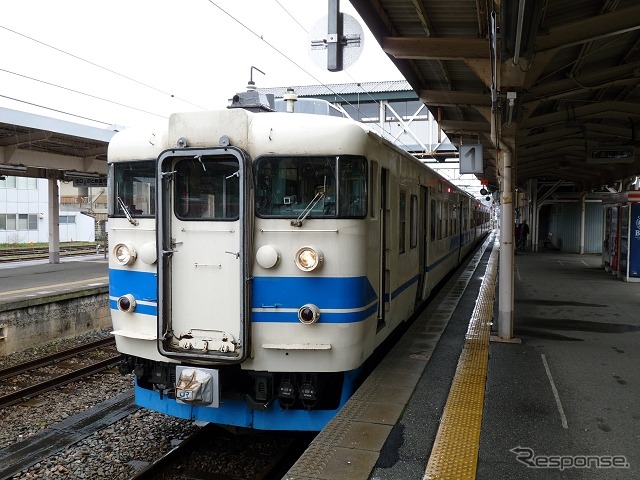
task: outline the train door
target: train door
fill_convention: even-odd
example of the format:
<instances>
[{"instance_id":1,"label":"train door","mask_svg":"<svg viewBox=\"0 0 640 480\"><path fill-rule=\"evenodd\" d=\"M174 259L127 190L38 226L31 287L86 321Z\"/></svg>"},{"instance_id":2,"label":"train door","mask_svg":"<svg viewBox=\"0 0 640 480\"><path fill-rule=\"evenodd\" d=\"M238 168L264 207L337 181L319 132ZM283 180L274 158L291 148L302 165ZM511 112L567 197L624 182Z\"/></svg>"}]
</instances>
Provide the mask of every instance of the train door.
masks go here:
<instances>
[{"instance_id":1,"label":"train door","mask_svg":"<svg viewBox=\"0 0 640 480\"><path fill-rule=\"evenodd\" d=\"M426 205L428 205L427 194L427 187L421 186L418 199L418 207L416 212L418 225L418 236L417 240L418 256L418 279L416 295L416 305L421 304L424 299L424 287L426 271L425 264L427 256L427 244L426 215Z\"/></svg>"},{"instance_id":2,"label":"train door","mask_svg":"<svg viewBox=\"0 0 640 480\"><path fill-rule=\"evenodd\" d=\"M379 280L380 284L378 289L379 293L378 314L377 331L381 330L385 324L386 311L388 311L390 304L390 267L388 261L388 244L387 240L389 216L390 216L388 201L388 170L381 167L379 188L380 200L380 260L379 267L380 271Z\"/></svg>"},{"instance_id":3,"label":"train door","mask_svg":"<svg viewBox=\"0 0 640 480\"><path fill-rule=\"evenodd\" d=\"M246 252L250 251L247 216L249 193L245 173L250 169L244 165L245 157L238 149L195 149L166 151L158 159L158 214L157 221L159 314L158 319L158 347L161 354L171 358L209 361L215 363L235 363L244 360L248 353L248 331L249 327L248 298L250 298Z\"/></svg>"}]
</instances>

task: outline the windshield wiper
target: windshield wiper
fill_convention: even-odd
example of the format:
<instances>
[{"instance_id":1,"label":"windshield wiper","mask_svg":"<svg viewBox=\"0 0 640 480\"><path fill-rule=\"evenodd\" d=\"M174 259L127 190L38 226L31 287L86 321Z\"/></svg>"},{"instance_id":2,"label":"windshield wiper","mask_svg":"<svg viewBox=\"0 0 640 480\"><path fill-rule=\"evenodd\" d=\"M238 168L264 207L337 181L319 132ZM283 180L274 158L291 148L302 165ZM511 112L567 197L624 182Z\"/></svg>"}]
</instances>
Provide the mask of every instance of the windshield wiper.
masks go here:
<instances>
[{"instance_id":1,"label":"windshield wiper","mask_svg":"<svg viewBox=\"0 0 640 480\"><path fill-rule=\"evenodd\" d=\"M140 223L137 220L133 219L133 218L128 208L125 204L123 200L118 196L117 199L118 203L122 209L127 219L132 225L136 226Z\"/></svg>"},{"instance_id":2,"label":"windshield wiper","mask_svg":"<svg viewBox=\"0 0 640 480\"><path fill-rule=\"evenodd\" d=\"M305 208L296 219L291 221L291 226L301 227L304 221L309 214L321 199L325 196L324 191L320 191L316 193L316 194L309 204Z\"/></svg>"}]
</instances>

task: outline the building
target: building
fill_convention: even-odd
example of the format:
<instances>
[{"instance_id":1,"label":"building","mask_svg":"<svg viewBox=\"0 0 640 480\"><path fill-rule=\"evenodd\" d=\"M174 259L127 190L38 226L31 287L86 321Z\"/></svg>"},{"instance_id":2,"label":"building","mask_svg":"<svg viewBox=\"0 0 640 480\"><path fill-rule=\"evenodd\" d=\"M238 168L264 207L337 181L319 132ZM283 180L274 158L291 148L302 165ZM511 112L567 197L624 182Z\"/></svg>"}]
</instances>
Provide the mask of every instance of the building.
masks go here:
<instances>
[{"instance_id":1,"label":"building","mask_svg":"<svg viewBox=\"0 0 640 480\"><path fill-rule=\"evenodd\" d=\"M44 179L10 176L0 176L0 243L18 244L45 243L49 242L48 201L48 181ZM82 203L71 204L65 198L78 198L78 195L66 195L62 194L60 203L59 224L60 242L85 241L96 241L96 220L82 211Z\"/></svg>"}]
</instances>

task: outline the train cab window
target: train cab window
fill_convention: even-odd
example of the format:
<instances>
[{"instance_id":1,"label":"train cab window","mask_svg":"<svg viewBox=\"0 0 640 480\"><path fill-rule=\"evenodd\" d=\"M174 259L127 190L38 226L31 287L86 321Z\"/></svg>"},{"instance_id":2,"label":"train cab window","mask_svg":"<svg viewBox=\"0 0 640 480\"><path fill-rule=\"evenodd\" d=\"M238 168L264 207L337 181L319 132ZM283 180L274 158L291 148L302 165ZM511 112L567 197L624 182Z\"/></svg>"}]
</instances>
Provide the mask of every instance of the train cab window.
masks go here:
<instances>
[{"instance_id":1,"label":"train cab window","mask_svg":"<svg viewBox=\"0 0 640 480\"><path fill-rule=\"evenodd\" d=\"M124 217L128 215L134 218L139 217L154 217L156 205L156 161L136 161L134 162L121 162L110 164L108 177L109 195L108 213L110 217Z\"/></svg>"},{"instance_id":2,"label":"train cab window","mask_svg":"<svg viewBox=\"0 0 640 480\"><path fill-rule=\"evenodd\" d=\"M208 157L204 155L180 160L175 165L176 176L174 197L175 201L174 209L176 217L185 220L199 220L231 221L239 219L239 200L240 196L239 165L235 157L220 157L219 155Z\"/></svg>"},{"instance_id":3,"label":"train cab window","mask_svg":"<svg viewBox=\"0 0 640 480\"><path fill-rule=\"evenodd\" d=\"M255 172L255 186L256 214L261 217L272 218L365 218L367 211L367 171L365 158L349 156L288 156L286 157L262 157L256 161Z\"/></svg>"}]
</instances>

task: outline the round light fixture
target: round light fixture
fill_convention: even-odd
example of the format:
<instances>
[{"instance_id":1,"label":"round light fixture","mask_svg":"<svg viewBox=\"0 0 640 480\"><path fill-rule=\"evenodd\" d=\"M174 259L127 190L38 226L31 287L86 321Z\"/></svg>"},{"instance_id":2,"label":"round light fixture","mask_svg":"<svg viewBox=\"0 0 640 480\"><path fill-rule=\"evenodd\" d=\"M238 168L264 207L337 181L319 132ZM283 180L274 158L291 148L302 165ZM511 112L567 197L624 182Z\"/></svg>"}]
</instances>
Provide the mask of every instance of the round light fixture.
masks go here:
<instances>
[{"instance_id":1,"label":"round light fixture","mask_svg":"<svg viewBox=\"0 0 640 480\"><path fill-rule=\"evenodd\" d=\"M324 259L323 253L315 247L310 246L306 246L301 248L297 251L295 255L294 260L299 269L306 271L312 271L316 269L323 263Z\"/></svg>"},{"instance_id":2,"label":"round light fixture","mask_svg":"<svg viewBox=\"0 0 640 480\"><path fill-rule=\"evenodd\" d=\"M256 260L258 264L262 267L266 269L272 268L278 264L280 258L280 254L278 250L274 247L270 245L263 245L257 250L256 255Z\"/></svg>"},{"instance_id":3,"label":"round light fixture","mask_svg":"<svg viewBox=\"0 0 640 480\"><path fill-rule=\"evenodd\" d=\"M122 265L130 265L134 263L137 257L137 253L135 249L132 244L127 242L116 244L113 250L114 256L116 261Z\"/></svg>"}]
</instances>

